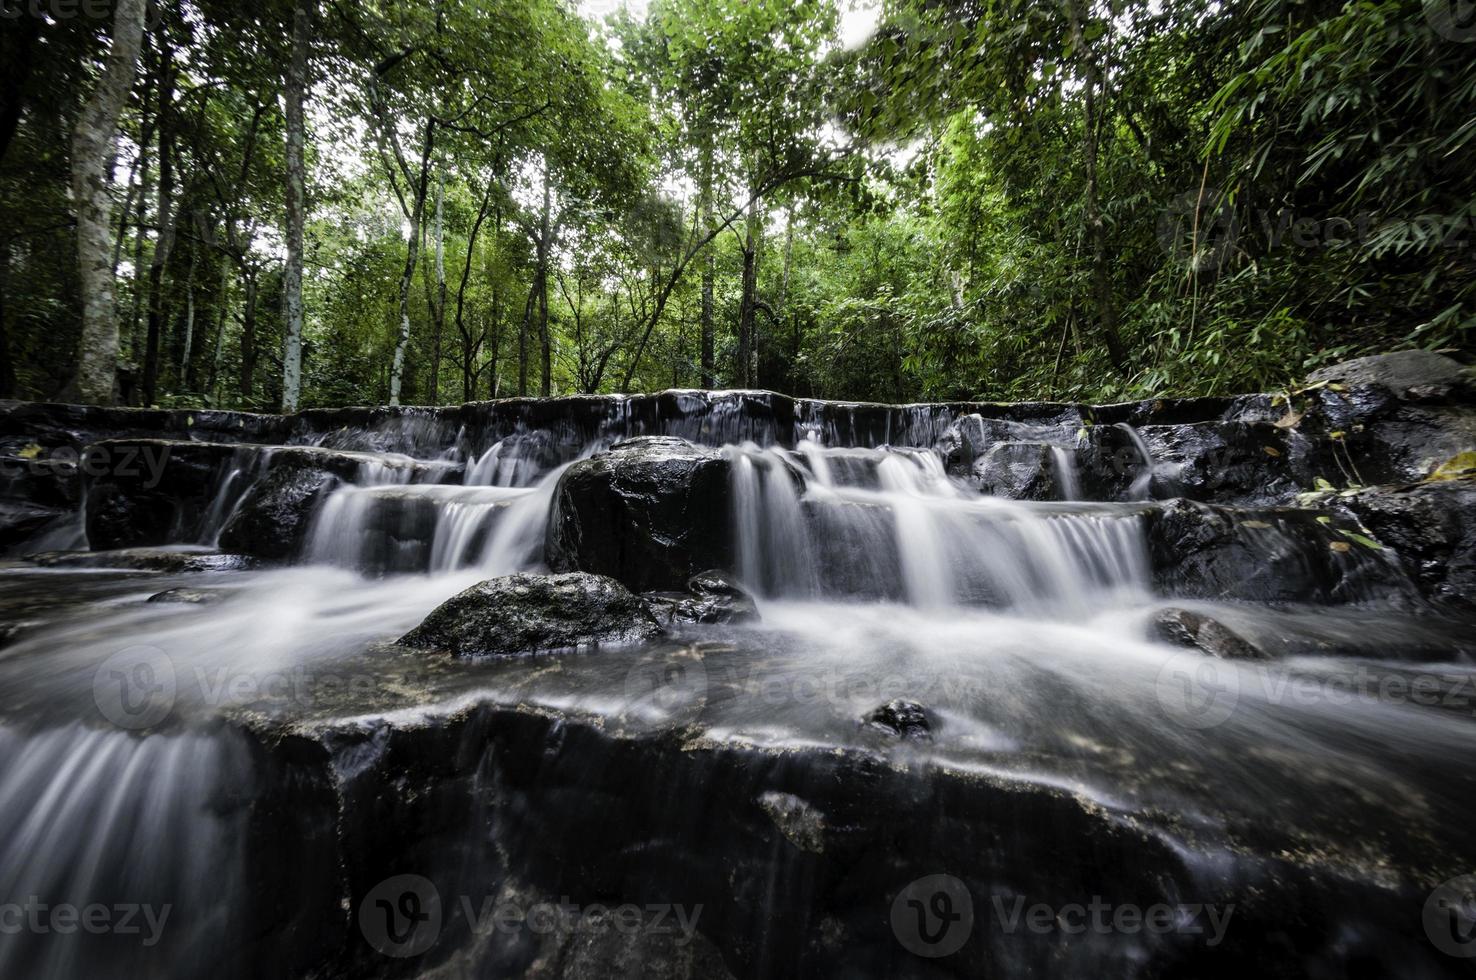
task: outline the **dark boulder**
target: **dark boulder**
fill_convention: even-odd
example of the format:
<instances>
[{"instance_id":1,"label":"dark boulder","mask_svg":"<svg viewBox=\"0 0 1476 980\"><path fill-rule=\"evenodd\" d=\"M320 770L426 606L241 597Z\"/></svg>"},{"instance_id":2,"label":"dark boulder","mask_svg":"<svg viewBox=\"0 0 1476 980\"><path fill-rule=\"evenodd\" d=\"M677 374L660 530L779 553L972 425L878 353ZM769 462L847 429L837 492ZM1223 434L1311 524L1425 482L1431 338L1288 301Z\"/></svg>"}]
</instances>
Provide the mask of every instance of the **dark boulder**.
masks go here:
<instances>
[{"instance_id":1,"label":"dark boulder","mask_svg":"<svg viewBox=\"0 0 1476 980\"><path fill-rule=\"evenodd\" d=\"M138 439L104 441L85 448L79 463L85 489L85 511L88 540L95 550L155 546L196 540L217 493L223 468L231 459L238 447L220 444Z\"/></svg>"},{"instance_id":2,"label":"dark boulder","mask_svg":"<svg viewBox=\"0 0 1476 980\"><path fill-rule=\"evenodd\" d=\"M404 482L431 482L455 475L444 467L401 457L386 457L307 446L258 446L148 440L113 440L87 447L80 464L86 486L86 525L90 546L100 549L208 542L217 532L224 547L279 561L295 556L304 538L313 514L327 492L339 483L361 481L367 473Z\"/></svg>"},{"instance_id":3,"label":"dark boulder","mask_svg":"<svg viewBox=\"0 0 1476 980\"><path fill-rule=\"evenodd\" d=\"M572 465L560 478L547 531L546 550L550 567L557 571L583 571L611 576L636 591L681 589L694 574L710 568L734 567L729 461L720 453L671 437L643 437L619 443L610 450Z\"/></svg>"},{"instance_id":4,"label":"dark boulder","mask_svg":"<svg viewBox=\"0 0 1476 980\"><path fill-rule=\"evenodd\" d=\"M937 728L937 722L932 713L921 704L913 700L898 698L887 702L867 714L862 720L864 727L898 738L917 740L931 740L933 731Z\"/></svg>"},{"instance_id":5,"label":"dark boulder","mask_svg":"<svg viewBox=\"0 0 1476 980\"><path fill-rule=\"evenodd\" d=\"M982 492L994 496L1014 499L1051 500L1063 498L1062 477L1054 457L1059 448L1042 443L1009 441L995 443L974 460L970 474L970 482Z\"/></svg>"},{"instance_id":6,"label":"dark boulder","mask_svg":"<svg viewBox=\"0 0 1476 980\"><path fill-rule=\"evenodd\" d=\"M1337 497L1334 504L1366 528L1370 536L1389 548L1426 596L1439 602L1466 605L1476 603L1476 479L1461 479L1392 487L1375 487Z\"/></svg>"},{"instance_id":7,"label":"dark boulder","mask_svg":"<svg viewBox=\"0 0 1476 980\"><path fill-rule=\"evenodd\" d=\"M583 572L551 575L514 574L484 581L452 597L432 612L422 623L399 640L401 645L445 651L460 656L505 656L587 648L638 641L657 636L662 630L638 598L613 579Z\"/></svg>"},{"instance_id":8,"label":"dark boulder","mask_svg":"<svg viewBox=\"0 0 1476 980\"><path fill-rule=\"evenodd\" d=\"M1158 639L1170 645L1200 650L1207 655L1223 659L1244 660L1260 660L1269 659L1266 654L1222 623L1211 617L1181 608L1168 608L1158 612L1153 619L1153 632Z\"/></svg>"},{"instance_id":9,"label":"dark boulder","mask_svg":"<svg viewBox=\"0 0 1476 980\"><path fill-rule=\"evenodd\" d=\"M655 618L664 624L688 623L693 624L720 624L750 622L760 618L753 597L731 576L716 569L691 577L686 592L661 591L644 593L641 597Z\"/></svg>"},{"instance_id":10,"label":"dark boulder","mask_svg":"<svg viewBox=\"0 0 1476 980\"><path fill-rule=\"evenodd\" d=\"M1339 603L1377 599L1398 604L1418 600L1418 591L1388 549L1366 535L1358 524L1344 516L1298 508L1230 508L1175 499L1148 511L1146 524L1149 558L1155 585L1161 594L1191 598L1284 602Z\"/></svg>"},{"instance_id":11,"label":"dark boulder","mask_svg":"<svg viewBox=\"0 0 1476 980\"><path fill-rule=\"evenodd\" d=\"M277 560L286 560L298 555L307 536L313 516L322 501L340 481L340 477L322 466L320 461L293 453L273 460L266 473L252 484L221 534L220 542L223 547Z\"/></svg>"},{"instance_id":12,"label":"dark boulder","mask_svg":"<svg viewBox=\"0 0 1476 980\"><path fill-rule=\"evenodd\" d=\"M217 589L185 588L181 587L169 589L155 594L148 598L147 603L170 603L177 604L210 605L215 604L225 599L227 592Z\"/></svg>"},{"instance_id":13,"label":"dark boulder","mask_svg":"<svg viewBox=\"0 0 1476 980\"><path fill-rule=\"evenodd\" d=\"M1308 375L1307 384L1338 384L1348 386L1378 385L1398 394L1439 389L1448 389L1466 383L1468 375L1461 364L1446 356L1427 351L1411 350L1383 354L1360 358L1328 366Z\"/></svg>"},{"instance_id":14,"label":"dark boulder","mask_svg":"<svg viewBox=\"0 0 1476 980\"><path fill-rule=\"evenodd\" d=\"M58 509L35 505L20 501L0 500L0 552L12 551L22 546L58 519L64 517L66 512Z\"/></svg>"}]
</instances>

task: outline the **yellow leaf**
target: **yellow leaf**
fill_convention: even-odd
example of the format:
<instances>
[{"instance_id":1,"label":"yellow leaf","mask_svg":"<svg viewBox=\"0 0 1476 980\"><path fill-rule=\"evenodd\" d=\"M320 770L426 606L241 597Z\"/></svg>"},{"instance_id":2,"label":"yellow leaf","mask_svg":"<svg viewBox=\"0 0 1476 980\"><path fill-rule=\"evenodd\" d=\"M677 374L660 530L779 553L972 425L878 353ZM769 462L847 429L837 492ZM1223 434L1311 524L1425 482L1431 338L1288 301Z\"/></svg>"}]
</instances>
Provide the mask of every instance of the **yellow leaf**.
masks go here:
<instances>
[{"instance_id":1,"label":"yellow leaf","mask_svg":"<svg viewBox=\"0 0 1476 980\"><path fill-rule=\"evenodd\" d=\"M1476 451L1468 451L1459 454L1439 465L1427 478L1431 481L1448 481L1476 477Z\"/></svg>"},{"instance_id":2,"label":"yellow leaf","mask_svg":"<svg viewBox=\"0 0 1476 980\"><path fill-rule=\"evenodd\" d=\"M22 448L17 455L24 459L36 459L42 451L42 447L39 444L31 443Z\"/></svg>"},{"instance_id":3,"label":"yellow leaf","mask_svg":"<svg viewBox=\"0 0 1476 980\"><path fill-rule=\"evenodd\" d=\"M1305 413L1301 413L1297 412L1293 409L1289 409L1288 413L1283 417L1274 423L1277 428L1290 428L1298 424L1303 418Z\"/></svg>"},{"instance_id":4,"label":"yellow leaf","mask_svg":"<svg viewBox=\"0 0 1476 980\"><path fill-rule=\"evenodd\" d=\"M1279 457L1283 454L1274 447L1268 446L1263 446L1263 451L1268 455L1272 457Z\"/></svg>"},{"instance_id":5,"label":"yellow leaf","mask_svg":"<svg viewBox=\"0 0 1476 980\"><path fill-rule=\"evenodd\" d=\"M1340 541L1329 542L1329 548L1335 552L1340 553L1347 553L1351 550L1351 546L1348 543Z\"/></svg>"},{"instance_id":6,"label":"yellow leaf","mask_svg":"<svg viewBox=\"0 0 1476 980\"><path fill-rule=\"evenodd\" d=\"M1266 522L1251 520L1240 523L1242 527L1254 529L1269 529L1272 525Z\"/></svg>"}]
</instances>

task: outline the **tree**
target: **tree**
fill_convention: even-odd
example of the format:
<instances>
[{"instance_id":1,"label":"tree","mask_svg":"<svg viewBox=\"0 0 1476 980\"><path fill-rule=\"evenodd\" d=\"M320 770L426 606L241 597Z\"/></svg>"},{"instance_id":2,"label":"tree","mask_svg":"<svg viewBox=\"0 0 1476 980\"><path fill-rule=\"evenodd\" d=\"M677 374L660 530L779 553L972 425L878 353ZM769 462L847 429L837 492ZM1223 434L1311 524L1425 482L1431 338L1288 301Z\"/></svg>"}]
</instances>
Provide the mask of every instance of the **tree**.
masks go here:
<instances>
[{"instance_id":1,"label":"tree","mask_svg":"<svg viewBox=\"0 0 1476 980\"><path fill-rule=\"evenodd\" d=\"M76 211L78 269L82 298L82 333L78 351L77 394L86 403L107 404L113 401L118 351L118 333L114 310L114 287L110 257L112 204L107 170L116 136L118 118L135 75L142 38L145 10L145 0L117 0L113 18L112 43L104 61L103 73L73 128L71 144L71 182Z\"/></svg>"}]
</instances>

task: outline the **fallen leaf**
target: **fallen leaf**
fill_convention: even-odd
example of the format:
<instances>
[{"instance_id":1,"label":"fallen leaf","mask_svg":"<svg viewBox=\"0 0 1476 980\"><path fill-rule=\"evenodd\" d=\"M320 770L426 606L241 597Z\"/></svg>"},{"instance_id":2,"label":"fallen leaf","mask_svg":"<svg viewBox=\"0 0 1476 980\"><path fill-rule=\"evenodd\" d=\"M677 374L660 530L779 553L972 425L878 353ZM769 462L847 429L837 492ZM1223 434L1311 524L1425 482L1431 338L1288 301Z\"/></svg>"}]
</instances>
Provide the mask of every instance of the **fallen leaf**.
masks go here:
<instances>
[{"instance_id":1,"label":"fallen leaf","mask_svg":"<svg viewBox=\"0 0 1476 980\"><path fill-rule=\"evenodd\" d=\"M1272 457L1279 457L1283 454L1277 449L1270 446L1263 446L1263 451L1268 455Z\"/></svg>"},{"instance_id":2,"label":"fallen leaf","mask_svg":"<svg viewBox=\"0 0 1476 980\"><path fill-rule=\"evenodd\" d=\"M1351 551L1351 547L1348 543L1340 541L1329 542L1329 548L1335 552L1340 553L1347 553Z\"/></svg>"}]
</instances>

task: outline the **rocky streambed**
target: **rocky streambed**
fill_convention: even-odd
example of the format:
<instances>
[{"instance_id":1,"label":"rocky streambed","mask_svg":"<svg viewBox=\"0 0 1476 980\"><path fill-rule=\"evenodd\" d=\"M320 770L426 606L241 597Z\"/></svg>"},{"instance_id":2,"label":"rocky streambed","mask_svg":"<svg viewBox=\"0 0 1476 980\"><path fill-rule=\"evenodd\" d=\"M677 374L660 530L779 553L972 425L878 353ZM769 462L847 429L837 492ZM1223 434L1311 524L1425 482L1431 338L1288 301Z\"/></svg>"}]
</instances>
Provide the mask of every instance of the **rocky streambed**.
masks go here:
<instances>
[{"instance_id":1,"label":"rocky streambed","mask_svg":"<svg viewBox=\"0 0 1476 980\"><path fill-rule=\"evenodd\" d=\"M1476 393L1461 366L1437 355L1400 354L1337 366L1284 393L1113 405L854 405L742 391L509 401L436 409L314 411L285 416L0 405L0 744L0 975L389 977L1188 976L1460 976L1476 954L1476 849L1465 832L1476 791L1466 760L1476 743Z\"/></svg>"}]
</instances>

